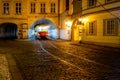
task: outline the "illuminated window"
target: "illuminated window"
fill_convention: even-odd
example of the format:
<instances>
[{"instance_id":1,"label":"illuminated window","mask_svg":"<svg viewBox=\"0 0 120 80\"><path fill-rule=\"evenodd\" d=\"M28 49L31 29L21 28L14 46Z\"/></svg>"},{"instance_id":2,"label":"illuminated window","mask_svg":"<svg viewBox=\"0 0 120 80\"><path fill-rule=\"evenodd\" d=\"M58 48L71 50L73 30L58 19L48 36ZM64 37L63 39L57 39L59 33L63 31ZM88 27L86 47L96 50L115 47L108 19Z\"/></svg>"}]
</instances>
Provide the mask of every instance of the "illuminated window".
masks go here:
<instances>
[{"instance_id":1,"label":"illuminated window","mask_svg":"<svg viewBox=\"0 0 120 80\"><path fill-rule=\"evenodd\" d=\"M104 35L107 36L107 35L110 36L118 35L118 23L117 19L105 19L104 22Z\"/></svg>"},{"instance_id":2,"label":"illuminated window","mask_svg":"<svg viewBox=\"0 0 120 80\"><path fill-rule=\"evenodd\" d=\"M16 14L21 14L21 3L19 2L17 3L16 4Z\"/></svg>"},{"instance_id":3,"label":"illuminated window","mask_svg":"<svg viewBox=\"0 0 120 80\"><path fill-rule=\"evenodd\" d=\"M35 13L35 3L31 3L31 13Z\"/></svg>"},{"instance_id":4,"label":"illuminated window","mask_svg":"<svg viewBox=\"0 0 120 80\"><path fill-rule=\"evenodd\" d=\"M45 13L45 3L41 3L40 6L41 4L41 13Z\"/></svg>"},{"instance_id":5,"label":"illuminated window","mask_svg":"<svg viewBox=\"0 0 120 80\"><path fill-rule=\"evenodd\" d=\"M96 35L97 29L96 30L97 25L96 27L96 21L92 21L94 22L89 22L88 33L88 35Z\"/></svg>"},{"instance_id":6,"label":"illuminated window","mask_svg":"<svg viewBox=\"0 0 120 80\"><path fill-rule=\"evenodd\" d=\"M95 7L96 6L97 0L88 0L88 7Z\"/></svg>"},{"instance_id":7,"label":"illuminated window","mask_svg":"<svg viewBox=\"0 0 120 80\"><path fill-rule=\"evenodd\" d=\"M9 14L9 3L5 2L4 4L3 2L3 13L5 14Z\"/></svg>"},{"instance_id":8,"label":"illuminated window","mask_svg":"<svg viewBox=\"0 0 120 80\"><path fill-rule=\"evenodd\" d=\"M51 13L55 13L55 3L51 3Z\"/></svg>"}]
</instances>

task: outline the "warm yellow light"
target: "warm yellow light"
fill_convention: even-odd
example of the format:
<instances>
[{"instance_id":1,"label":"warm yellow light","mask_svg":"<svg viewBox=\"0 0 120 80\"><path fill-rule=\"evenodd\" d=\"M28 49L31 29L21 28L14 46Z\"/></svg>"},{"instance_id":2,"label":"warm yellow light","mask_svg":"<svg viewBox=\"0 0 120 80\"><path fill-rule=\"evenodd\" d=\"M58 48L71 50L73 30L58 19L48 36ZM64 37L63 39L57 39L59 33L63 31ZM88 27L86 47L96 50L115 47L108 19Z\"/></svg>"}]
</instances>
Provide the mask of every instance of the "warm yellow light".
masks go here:
<instances>
[{"instance_id":1,"label":"warm yellow light","mask_svg":"<svg viewBox=\"0 0 120 80\"><path fill-rule=\"evenodd\" d=\"M67 30L70 30L72 28L68 27L67 26Z\"/></svg>"},{"instance_id":2,"label":"warm yellow light","mask_svg":"<svg viewBox=\"0 0 120 80\"><path fill-rule=\"evenodd\" d=\"M83 23L84 23L88 22L88 18L79 18L78 20Z\"/></svg>"},{"instance_id":3,"label":"warm yellow light","mask_svg":"<svg viewBox=\"0 0 120 80\"><path fill-rule=\"evenodd\" d=\"M79 27L80 31L82 28L83 27Z\"/></svg>"},{"instance_id":4,"label":"warm yellow light","mask_svg":"<svg viewBox=\"0 0 120 80\"><path fill-rule=\"evenodd\" d=\"M70 27L72 24L72 22L70 21L68 22L65 23L65 24Z\"/></svg>"},{"instance_id":5,"label":"warm yellow light","mask_svg":"<svg viewBox=\"0 0 120 80\"><path fill-rule=\"evenodd\" d=\"M84 23L88 22L88 18L83 18L83 23Z\"/></svg>"},{"instance_id":6,"label":"warm yellow light","mask_svg":"<svg viewBox=\"0 0 120 80\"><path fill-rule=\"evenodd\" d=\"M82 18L77 19L80 21L82 21Z\"/></svg>"}]
</instances>

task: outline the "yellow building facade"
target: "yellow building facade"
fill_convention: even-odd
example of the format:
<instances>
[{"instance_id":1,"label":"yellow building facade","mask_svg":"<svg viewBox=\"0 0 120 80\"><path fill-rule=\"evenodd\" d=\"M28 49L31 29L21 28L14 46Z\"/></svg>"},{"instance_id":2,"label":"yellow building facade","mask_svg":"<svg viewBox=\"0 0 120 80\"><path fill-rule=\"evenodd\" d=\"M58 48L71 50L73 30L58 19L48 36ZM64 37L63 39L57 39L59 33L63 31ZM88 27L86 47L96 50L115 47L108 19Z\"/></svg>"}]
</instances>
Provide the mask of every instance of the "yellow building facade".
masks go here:
<instances>
[{"instance_id":1,"label":"yellow building facade","mask_svg":"<svg viewBox=\"0 0 120 80\"><path fill-rule=\"evenodd\" d=\"M74 3L73 4L74 8L72 9L77 9L75 10L74 10L72 15L71 18L73 24L72 25L72 40L74 40L84 42L97 44L113 46L116 45L116 46L120 46L120 5L119 7L120 1L118 0L76 0L72 2ZM76 4L77 8L75 8L76 1L80 2L81 3L81 7L78 8L82 8L78 10L81 10L79 11L75 11L77 10L78 6Z\"/></svg>"},{"instance_id":2,"label":"yellow building facade","mask_svg":"<svg viewBox=\"0 0 120 80\"><path fill-rule=\"evenodd\" d=\"M61 15L64 11L66 6L65 5L65 0L0 0L0 25L6 24L6 26L9 22L10 23L17 26L16 32L13 36L15 35L17 38L18 39L24 39L29 38L29 33L30 33L29 31L31 27L33 27L38 24L51 24L55 26L57 30L58 28L59 30L60 24L61 26L60 17ZM12 33L13 32L8 29L4 29L3 31L1 27L0 30L0 37L8 35L8 33L4 33L8 31L8 32L12 34ZM6 34L7 35L2 35L2 34ZM42 21L43 20L45 21ZM40 22L41 21L43 22ZM59 36L59 33L58 34Z\"/></svg>"},{"instance_id":3,"label":"yellow building facade","mask_svg":"<svg viewBox=\"0 0 120 80\"><path fill-rule=\"evenodd\" d=\"M33 31L36 25L41 24L48 24L51 26L55 26L50 28L56 28L57 31L54 31L55 34L56 32L57 38L68 40L79 41L83 42L107 45L115 44L120 45L120 5L119 7L120 1L116 0L0 0L0 26L2 27L3 25L7 26L4 28L0 28L0 37L4 37L3 33L6 36L12 36L18 39L27 39L33 36L34 35ZM10 31L12 30L9 28L7 28L9 24L14 31Z\"/></svg>"}]
</instances>

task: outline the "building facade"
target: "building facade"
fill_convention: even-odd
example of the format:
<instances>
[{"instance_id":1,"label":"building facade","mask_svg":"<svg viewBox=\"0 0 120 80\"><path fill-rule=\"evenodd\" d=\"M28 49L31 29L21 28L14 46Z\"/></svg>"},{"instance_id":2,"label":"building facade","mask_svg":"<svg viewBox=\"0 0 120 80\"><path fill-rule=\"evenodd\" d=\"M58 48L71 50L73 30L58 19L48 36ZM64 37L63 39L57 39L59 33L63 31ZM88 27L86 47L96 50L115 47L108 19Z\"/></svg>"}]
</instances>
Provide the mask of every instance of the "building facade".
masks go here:
<instances>
[{"instance_id":1,"label":"building facade","mask_svg":"<svg viewBox=\"0 0 120 80\"><path fill-rule=\"evenodd\" d=\"M50 25L51 32L56 33L52 35L55 35L61 39L77 41L93 43L102 44L106 45L109 44L109 45L114 44L120 45L120 5L119 7L120 1L118 0L0 0L0 38L5 38L3 37L12 38L23 39L34 38L35 29L36 25L45 24Z\"/></svg>"},{"instance_id":2,"label":"building facade","mask_svg":"<svg viewBox=\"0 0 120 80\"><path fill-rule=\"evenodd\" d=\"M115 44L120 45L120 5L119 7L120 1L118 0L74 0L73 3L73 13L71 17L72 23L73 23L72 26L72 40L76 40L84 42L94 43L97 44L110 45ZM79 6L78 4L79 2Z\"/></svg>"},{"instance_id":3,"label":"building facade","mask_svg":"<svg viewBox=\"0 0 120 80\"><path fill-rule=\"evenodd\" d=\"M31 33L35 34L33 33L35 32L30 32L34 30L34 26L38 24L50 24L48 25L53 26L58 30L60 26L60 17L63 12L64 12L66 5L65 7L66 3L66 0L0 0L0 38L6 38L10 37L19 39L25 39L31 37L32 35ZM56 33L56 35L60 34L58 33L60 32ZM12 27L13 26L15 27Z\"/></svg>"}]
</instances>

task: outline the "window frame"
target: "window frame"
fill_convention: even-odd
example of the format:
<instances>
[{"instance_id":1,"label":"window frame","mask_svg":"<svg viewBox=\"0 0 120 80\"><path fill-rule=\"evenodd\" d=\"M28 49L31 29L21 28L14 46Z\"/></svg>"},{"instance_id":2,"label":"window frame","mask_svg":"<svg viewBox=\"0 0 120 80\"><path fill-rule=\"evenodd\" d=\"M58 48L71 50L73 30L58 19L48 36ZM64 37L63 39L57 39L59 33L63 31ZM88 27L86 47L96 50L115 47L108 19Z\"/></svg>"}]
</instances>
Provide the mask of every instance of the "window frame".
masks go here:
<instances>
[{"instance_id":1,"label":"window frame","mask_svg":"<svg viewBox=\"0 0 120 80\"><path fill-rule=\"evenodd\" d=\"M87 4L88 8L95 7L96 7L97 3L97 0L94 0L92 3L92 0L88 0L87 2L89 2Z\"/></svg>"},{"instance_id":2,"label":"window frame","mask_svg":"<svg viewBox=\"0 0 120 80\"><path fill-rule=\"evenodd\" d=\"M69 10L69 4L70 0L66 0L66 6L65 4L66 8L66 11Z\"/></svg>"},{"instance_id":3,"label":"window frame","mask_svg":"<svg viewBox=\"0 0 120 80\"><path fill-rule=\"evenodd\" d=\"M16 2L15 5L15 13L18 15L22 14L22 3L20 2Z\"/></svg>"},{"instance_id":4,"label":"window frame","mask_svg":"<svg viewBox=\"0 0 120 80\"><path fill-rule=\"evenodd\" d=\"M44 3L40 3L40 13L46 13L46 4Z\"/></svg>"},{"instance_id":5,"label":"window frame","mask_svg":"<svg viewBox=\"0 0 120 80\"><path fill-rule=\"evenodd\" d=\"M10 12L10 6L9 2L3 2L3 14L8 15ZM6 12L7 9L8 12Z\"/></svg>"},{"instance_id":6,"label":"window frame","mask_svg":"<svg viewBox=\"0 0 120 80\"><path fill-rule=\"evenodd\" d=\"M97 21L91 21L90 23L89 21L88 31L88 35L94 36L97 35Z\"/></svg>"},{"instance_id":7,"label":"window frame","mask_svg":"<svg viewBox=\"0 0 120 80\"><path fill-rule=\"evenodd\" d=\"M36 13L36 3L35 2L31 2L30 7L30 13Z\"/></svg>"},{"instance_id":8,"label":"window frame","mask_svg":"<svg viewBox=\"0 0 120 80\"><path fill-rule=\"evenodd\" d=\"M56 11L56 6L55 2L53 3L51 3L50 6L50 11L51 13L55 13Z\"/></svg>"},{"instance_id":9,"label":"window frame","mask_svg":"<svg viewBox=\"0 0 120 80\"><path fill-rule=\"evenodd\" d=\"M118 34L118 27L119 29L118 24L118 20L116 18L113 18L109 19L104 19L103 22L103 28L104 26L103 30L104 28L103 32L104 30L103 35L106 36L117 36ZM111 24L108 24L109 23ZM108 29L109 29L109 30L108 31Z\"/></svg>"}]
</instances>

